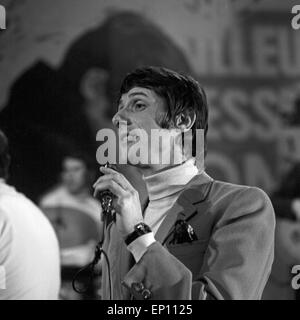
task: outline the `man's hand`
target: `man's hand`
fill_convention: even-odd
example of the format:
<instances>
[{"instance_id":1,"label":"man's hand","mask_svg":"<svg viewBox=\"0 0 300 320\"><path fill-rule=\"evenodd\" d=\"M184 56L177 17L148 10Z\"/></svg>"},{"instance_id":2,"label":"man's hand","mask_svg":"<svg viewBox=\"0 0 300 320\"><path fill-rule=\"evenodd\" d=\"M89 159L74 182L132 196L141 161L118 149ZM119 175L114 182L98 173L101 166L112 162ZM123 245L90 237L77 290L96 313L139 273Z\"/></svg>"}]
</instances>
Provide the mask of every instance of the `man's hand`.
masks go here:
<instances>
[{"instance_id":1,"label":"man's hand","mask_svg":"<svg viewBox=\"0 0 300 320\"><path fill-rule=\"evenodd\" d=\"M114 207L116 211L116 225L120 233L124 238L132 232L134 231L134 226L139 223L143 221L142 212L138 192L133 188L129 182L123 175L116 171L109 168L101 167L100 170L104 175L97 180L93 186L94 188L94 197L100 192L104 190L108 190L112 192L116 197L114 201Z\"/></svg>"}]
</instances>

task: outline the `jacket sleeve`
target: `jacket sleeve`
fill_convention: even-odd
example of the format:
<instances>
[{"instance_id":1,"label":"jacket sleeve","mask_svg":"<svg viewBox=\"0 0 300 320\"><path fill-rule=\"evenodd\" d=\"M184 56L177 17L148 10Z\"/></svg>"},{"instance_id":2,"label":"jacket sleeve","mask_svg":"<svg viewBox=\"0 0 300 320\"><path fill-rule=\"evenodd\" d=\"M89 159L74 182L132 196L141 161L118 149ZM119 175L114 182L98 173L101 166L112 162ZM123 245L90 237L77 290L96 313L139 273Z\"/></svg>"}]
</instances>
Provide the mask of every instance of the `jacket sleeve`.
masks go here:
<instances>
[{"instance_id":1,"label":"jacket sleeve","mask_svg":"<svg viewBox=\"0 0 300 320\"><path fill-rule=\"evenodd\" d=\"M249 300L260 299L265 286L271 271L274 255L275 214L270 200L266 194L261 190L257 188L247 188L237 194L220 219L215 226L213 232L204 261L200 276L194 284L192 297L195 299L209 298L222 299L242 299Z\"/></svg>"},{"instance_id":2,"label":"jacket sleeve","mask_svg":"<svg viewBox=\"0 0 300 320\"><path fill-rule=\"evenodd\" d=\"M126 275L122 284L129 290L135 299L145 299L144 290L139 290L135 288L135 284L142 284L145 289L151 294L149 298L157 300L163 299L172 300L184 300L191 299L192 275L189 269L171 254L157 241L151 244L146 252L143 256Z\"/></svg>"},{"instance_id":3,"label":"jacket sleeve","mask_svg":"<svg viewBox=\"0 0 300 320\"><path fill-rule=\"evenodd\" d=\"M197 278L192 279L192 274L184 265L157 242L153 243L140 260L129 272L124 278L123 285L128 288L136 299L150 298L155 300L166 299L194 299L198 300L215 299L260 299L261 295L270 273L274 254L274 240L275 218L271 203L267 195L258 188L247 188L238 192L222 213L214 227L204 259L202 267ZM143 283L142 288L146 288L151 295L145 295L145 290L139 290L139 286L134 285Z\"/></svg>"}]
</instances>

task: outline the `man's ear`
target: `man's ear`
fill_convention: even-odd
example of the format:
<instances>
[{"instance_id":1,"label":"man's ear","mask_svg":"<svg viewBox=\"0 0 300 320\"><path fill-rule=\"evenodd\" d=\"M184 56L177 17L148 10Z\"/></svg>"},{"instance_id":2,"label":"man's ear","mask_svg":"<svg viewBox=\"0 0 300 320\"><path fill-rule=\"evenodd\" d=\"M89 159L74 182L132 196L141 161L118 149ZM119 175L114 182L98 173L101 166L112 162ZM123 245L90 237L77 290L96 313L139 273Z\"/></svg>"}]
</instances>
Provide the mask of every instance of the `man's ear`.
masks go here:
<instances>
[{"instance_id":1,"label":"man's ear","mask_svg":"<svg viewBox=\"0 0 300 320\"><path fill-rule=\"evenodd\" d=\"M80 83L80 92L84 98L91 101L97 99L101 96L106 95L106 89L108 78L108 73L106 70L99 68L90 68L83 76Z\"/></svg>"},{"instance_id":2,"label":"man's ear","mask_svg":"<svg viewBox=\"0 0 300 320\"><path fill-rule=\"evenodd\" d=\"M176 128L177 128L181 130L183 132L185 132L191 129L194 124L196 117L195 113L192 111L188 112L187 112L179 114L176 118L176 124L175 122Z\"/></svg>"}]
</instances>

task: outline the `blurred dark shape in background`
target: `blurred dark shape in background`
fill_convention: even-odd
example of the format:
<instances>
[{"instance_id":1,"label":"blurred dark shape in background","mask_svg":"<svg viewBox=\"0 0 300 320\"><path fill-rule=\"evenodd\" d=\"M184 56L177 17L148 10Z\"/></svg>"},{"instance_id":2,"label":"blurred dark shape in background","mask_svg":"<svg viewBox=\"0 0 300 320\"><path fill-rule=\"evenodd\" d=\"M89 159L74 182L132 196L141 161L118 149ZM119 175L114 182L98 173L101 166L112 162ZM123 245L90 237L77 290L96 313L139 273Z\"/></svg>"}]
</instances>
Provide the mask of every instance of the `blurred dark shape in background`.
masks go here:
<instances>
[{"instance_id":1,"label":"blurred dark shape in background","mask_svg":"<svg viewBox=\"0 0 300 320\"><path fill-rule=\"evenodd\" d=\"M27 70L16 80L11 89L8 102L0 116L0 126L6 133L11 143L12 163L10 181L15 187L35 201L47 190L56 183L55 178L58 174L63 157L74 147L94 157L96 153L96 131L104 127L111 127L111 118L115 111L114 102L121 81L125 74L137 67L145 65L163 66L179 71L191 73L187 60L178 47L157 27L140 15L128 12L122 12L111 15L96 29L88 31L74 41L66 53L61 64L56 71L41 60ZM144 187L141 180L132 168L126 168L127 176L138 190L143 193Z\"/></svg>"},{"instance_id":2,"label":"blurred dark shape in background","mask_svg":"<svg viewBox=\"0 0 300 320\"><path fill-rule=\"evenodd\" d=\"M291 272L293 266L299 263L300 259L300 158L298 153L291 152L289 161L291 167L282 178L278 187L271 196L272 203L275 211L276 217L275 250L275 257L270 277L264 292L264 299L281 300L300 300L299 290L295 291L291 286L293 274ZM294 139L299 140L300 118L300 96L295 101L292 112L288 114L282 114L284 121L290 132L295 129Z\"/></svg>"},{"instance_id":3,"label":"blurred dark shape in background","mask_svg":"<svg viewBox=\"0 0 300 320\"><path fill-rule=\"evenodd\" d=\"M300 93L299 95L295 101L292 112L286 113L281 113L281 116L283 120L283 124L284 123L289 126L300 127Z\"/></svg>"}]
</instances>

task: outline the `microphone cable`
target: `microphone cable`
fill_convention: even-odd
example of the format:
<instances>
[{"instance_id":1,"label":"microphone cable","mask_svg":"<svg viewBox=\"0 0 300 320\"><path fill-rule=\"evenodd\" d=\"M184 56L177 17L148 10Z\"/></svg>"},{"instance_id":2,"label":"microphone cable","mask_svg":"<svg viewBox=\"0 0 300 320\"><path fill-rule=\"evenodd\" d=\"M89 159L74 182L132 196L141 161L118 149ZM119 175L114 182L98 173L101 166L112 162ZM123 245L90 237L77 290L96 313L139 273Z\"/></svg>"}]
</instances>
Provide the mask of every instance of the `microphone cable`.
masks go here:
<instances>
[{"instance_id":1,"label":"microphone cable","mask_svg":"<svg viewBox=\"0 0 300 320\"><path fill-rule=\"evenodd\" d=\"M109 300L112 300L112 286L111 273L110 262L107 253L103 250L102 246L104 241L104 237L105 225L103 222L103 231L102 240L98 242L98 243L95 248L94 256L93 261L83 267L78 271L77 271L72 280L72 286L74 291L80 294L84 294L88 292L89 288L90 288L94 277L96 273L95 270L96 265L98 264L101 258L102 253L106 261L108 271L109 289ZM90 272L90 275L89 280L86 286L82 289L78 288L76 284L81 274L86 272L86 271Z\"/></svg>"}]
</instances>

